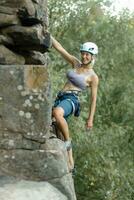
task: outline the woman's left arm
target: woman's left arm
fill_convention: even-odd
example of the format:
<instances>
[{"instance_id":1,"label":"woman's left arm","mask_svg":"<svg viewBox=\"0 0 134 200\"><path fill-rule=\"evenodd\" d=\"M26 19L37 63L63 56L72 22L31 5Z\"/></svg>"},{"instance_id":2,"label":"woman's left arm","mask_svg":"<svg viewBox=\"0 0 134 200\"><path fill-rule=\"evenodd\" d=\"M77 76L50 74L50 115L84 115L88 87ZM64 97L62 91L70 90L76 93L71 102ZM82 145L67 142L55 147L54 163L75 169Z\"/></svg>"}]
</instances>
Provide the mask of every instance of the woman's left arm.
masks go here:
<instances>
[{"instance_id":1,"label":"woman's left arm","mask_svg":"<svg viewBox=\"0 0 134 200\"><path fill-rule=\"evenodd\" d=\"M95 115L96 105L97 94L98 84L99 80L97 75L96 75L92 77L91 86L91 101L89 111L89 115L87 121L87 128L91 129L93 127L94 113Z\"/></svg>"}]
</instances>

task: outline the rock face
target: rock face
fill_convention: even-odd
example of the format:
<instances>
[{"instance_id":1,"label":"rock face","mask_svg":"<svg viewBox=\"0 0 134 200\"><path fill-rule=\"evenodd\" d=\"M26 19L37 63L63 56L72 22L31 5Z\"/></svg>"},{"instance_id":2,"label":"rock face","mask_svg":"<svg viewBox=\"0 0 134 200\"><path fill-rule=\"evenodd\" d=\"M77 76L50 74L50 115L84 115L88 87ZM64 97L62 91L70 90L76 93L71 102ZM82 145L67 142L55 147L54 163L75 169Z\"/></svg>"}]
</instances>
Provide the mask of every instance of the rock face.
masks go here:
<instances>
[{"instance_id":1,"label":"rock face","mask_svg":"<svg viewBox=\"0 0 134 200\"><path fill-rule=\"evenodd\" d=\"M28 200L32 199L41 200L76 200L76 198L72 176L68 168L67 152L64 145L64 142L55 136L51 124L51 112L52 106L50 80L49 72L47 68L48 62L48 57L47 53L51 44L50 35L47 30L48 26L47 11L47 4L46 0L1 0L0 3L0 200Z\"/></svg>"},{"instance_id":2,"label":"rock face","mask_svg":"<svg viewBox=\"0 0 134 200\"><path fill-rule=\"evenodd\" d=\"M47 31L48 24L47 11L47 4L46 0L5 0L1 0L0 3L0 64L21 64L19 65L28 64L43 64L47 63L47 57L45 52L47 52L50 45L50 35ZM38 59L39 52L41 54ZM32 58L34 53L34 59Z\"/></svg>"},{"instance_id":3,"label":"rock face","mask_svg":"<svg viewBox=\"0 0 134 200\"><path fill-rule=\"evenodd\" d=\"M53 186L47 182L40 182L24 181L19 181L9 178L3 179L3 177L0 177L2 180L0 186L1 186L0 189L1 200L49 200L67 200L67 197L64 195L58 190Z\"/></svg>"},{"instance_id":4,"label":"rock face","mask_svg":"<svg viewBox=\"0 0 134 200\"><path fill-rule=\"evenodd\" d=\"M49 76L47 68L41 65L1 65L0 68L0 139L0 176L10 176L20 180L48 182L60 191L68 200L76 200L73 182L71 174L69 172L67 158L67 153L63 141L59 140L53 133L51 126L51 92ZM0 186L1 188L1 178L0 180ZM18 186L21 183L17 182ZM0 189L0 196L2 190ZM18 198L13 196L12 198Z\"/></svg>"}]
</instances>

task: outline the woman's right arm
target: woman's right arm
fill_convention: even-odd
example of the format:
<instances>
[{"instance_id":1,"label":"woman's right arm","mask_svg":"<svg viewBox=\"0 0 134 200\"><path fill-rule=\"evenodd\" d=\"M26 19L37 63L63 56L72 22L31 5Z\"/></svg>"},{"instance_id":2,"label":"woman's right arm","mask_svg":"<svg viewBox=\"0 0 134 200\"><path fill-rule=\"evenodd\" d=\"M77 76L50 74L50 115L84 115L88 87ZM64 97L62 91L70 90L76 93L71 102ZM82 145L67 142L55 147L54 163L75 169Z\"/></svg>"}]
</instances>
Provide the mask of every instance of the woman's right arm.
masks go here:
<instances>
[{"instance_id":1,"label":"woman's right arm","mask_svg":"<svg viewBox=\"0 0 134 200\"><path fill-rule=\"evenodd\" d=\"M73 67L80 65L80 61L75 57L67 52L63 47L56 39L51 36L52 44L52 45L64 58L66 60L70 63L71 63Z\"/></svg>"}]
</instances>

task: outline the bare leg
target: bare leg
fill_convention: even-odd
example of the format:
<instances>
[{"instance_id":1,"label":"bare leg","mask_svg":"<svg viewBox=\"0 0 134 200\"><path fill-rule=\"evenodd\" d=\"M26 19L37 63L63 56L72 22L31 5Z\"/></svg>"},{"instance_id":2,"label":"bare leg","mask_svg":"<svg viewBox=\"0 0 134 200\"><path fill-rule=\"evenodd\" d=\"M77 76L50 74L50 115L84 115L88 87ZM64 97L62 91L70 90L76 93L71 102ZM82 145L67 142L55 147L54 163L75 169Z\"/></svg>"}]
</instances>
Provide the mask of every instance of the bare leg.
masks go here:
<instances>
[{"instance_id":1,"label":"bare leg","mask_svg":"<svg viewBox=\"0 0 134 200\"><path fill-rule=\"evenodd\" d=\"M74 161L73 157L72 148L68 151L66 152L68 152L69 164L69 168L71 171L74 167Z\"/></svg>"},{"instance_id":2,"label":"bare leg","mask_svg":"<svg viewBox=\"0 0 134 200\"><path fill-rule=\"evenodd\" d=\"M70 137L68 125L64 117L63 118L64 114L64 110L60 107L57 107L53 109L52 114L55 118L56 120L56 122L65 139L65 141L71 140L70 139ZM73 169L74 167L74 163L72 151L72 147L68 152L69 164L69 169Z\"/></svg>"}]
</instances>

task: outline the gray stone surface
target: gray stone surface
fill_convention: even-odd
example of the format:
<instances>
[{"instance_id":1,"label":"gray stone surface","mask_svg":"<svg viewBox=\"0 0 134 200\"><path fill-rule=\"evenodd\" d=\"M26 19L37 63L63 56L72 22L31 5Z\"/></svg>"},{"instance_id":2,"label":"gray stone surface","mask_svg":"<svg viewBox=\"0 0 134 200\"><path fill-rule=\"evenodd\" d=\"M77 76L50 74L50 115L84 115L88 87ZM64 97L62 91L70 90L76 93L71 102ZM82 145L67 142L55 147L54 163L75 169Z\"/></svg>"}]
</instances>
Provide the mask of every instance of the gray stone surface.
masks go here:
<instances>
[{"instance_id":1,"label":"gray stone surface","mask_svg":"<svg viewBox=\"0 0 134 200\"><path fill-rule=\"evenodd\" d=\"M21 137L16 137L14 133L14 139L10 137L10 139L6 138L7 150L5 145L3 149L2 142L1 141L0 158L0 174L5 174L9 176L20 177L23 179L36 180L48 180L59 179L69 173L68 169L67 160L67 155L66 150L62 141L58 139L47 139L44 143L37 146L37 144L32 141L31 145L29 149L24 146L24 142ZM20 140L17 139L19 138ZM18 149L17 147L18 144ZM20 148L23 147L22 149ZM28 143L27 146L28 147Z\"/></svg>"},{"instance_id":2,"label":"gray stone surface","mask_svg":"<svg viewBox=\"0 0 134 200\"><path fill-rule=\"evenodd\" d=\"M0 92L1 90L0 99L0 175L7 176L12 176L21 179L37 181L47 181L65 195L68 200L76 200L73 182L71 174L69 172L67 158L67 152L63 141L52 137L53 133L50 131L51 115L51 100L50 89L49 74L46 67L35 65L27 65L23 66L15 65L9 66L3 64L0 68Z\"/></svg>"},{"instance_id":3,"label":"gray stone surface","mask_svg":"<svg viewBox=\"0 0 134 200\"><path fill-rule=\"evenodd\" d=\"M0 199L3 200L49 200L68 200L68 198L62 193L53 186L47 182L36 182L21 180L15 180L10 179L6 180L0 181Z\"/></svg>"},{"instance_id":4,"label":"gray stone surface","mask_svg":"<svg viewBox=\"0 0 134 200\"><path fill-rule=\"evenodd\" d=\"M21 11L19 10L23 11L17 15L22 14L21 18L21 20L23 16L24 17L28 19L31 17L32 18L34 18L45 24L45 26L48 26L47 11L47 0L11 0L13 1L9 0L3 0L5 1L0 1L0 6L3 6L7 8L8 11L8 8L12 8L18 10L16 11Z\"/></svg>"},{"instance_id":5,"label":"gray stone surface","mask_svg":"<svg viewBox=\"0 0 134 200\"><path fill-rule=\"evenodd\" d=\"M3 27L11 25L14 25L19 24L19 20L16 15L12 15L1 13L0 14L0 26Z\"/></svg>"},{"instance_id":6,"label":"gray stone surface","mask_svg":"<svg viewBox=\"0 0 134 200\"><path fill-rule=\"evenodd\" d=\"M46 53L44 53L44 54L37 51L31 51L26 54L24 56L27 64L33 63L34 64L47 65L48 63L48 57Z\"/></svg>"},{"instance_id":7,"label":"gray stone surface","mask_svg":"<svg viewBox=\"0 0 134 200\"><path fill-rule=\"evenodd\" d=\"M6 64L4 65L9 64L11 65L15 63L18 64L22 65L26 62L25 61L24 57L13 52L7 48L3 45L0 45L0 63L2 64Z\"/></svg>"},{"instance_id":8,"label":"gray stone surface","mask_svg":"<svg viewBox=\"0 0 134 200\"><path fill-rule=\"evenodd\" d=\"M1 127L0 133L14 132L18 134L22 134L22 136L28 139L35 141L44 142L45 138L49 137L49 129L51 122L51 101L50 88L49 75L46 67L38 66L13 66L15 65L9 66L4 65L0 67L0 92L1 90L0 99L0 129Z\"/></svg>"},{"instance_id":9,"label":"gray stone surface","mask_svg":"<svg viewBox=\"0 0 134 200\"><path fill-rule=\"evenodd\" d=\"M68 200L76 200L76 197L74 187L74 183L71 175L69 174L65 175L67 176L62 176L60 179L56 178L58 179L53 179L48 182L50 183L64 194L68 197Z\"/></svg>"},{"instance_id":10,"label":"gray stone surface","mask_svg":"<svg viewBox=\"0 0 134 200\"><path fill-rule=\"evenodd\" d=\"M40 51L45 51L45 46L50 45L48 44L49 42L49 33L46 34L48 35L44 35L43 31L43 27L39 24L31 27L26 27L17 25L6 28L2 31L3 34L8 36L13 40L14 44L15 47L19 46L19 48L30 50L34 50L38 49ZM48 42L46 43L44 41L45 36L46 37L48 38Z\"/></svg>"},{"instance_id":11,"label":"gray stone surface","mask_svg":"<svg viewBox=\"0 0 134 200\"><path fill-rule=\"evenodd\" d=\"M34 24L39 23L43 24L44 27L47 27L48 26L47 9L47 1L45 0L37 0L39 1L33 0L32 2L34 3L30 3L30 6L26 5L22 7L21 6L18 10L18 16L20 19L23 25L30 25Z\"/></svg>"},{"instance_id":12,"label":"gray stone surface","mask_svg":"<svg viewBox=\"0 0 134 200\"><path fill-rule=\"evenodd\" d=\"M13 45L13 43L12 39L8 37L1 34L0 37L0 44L9 45Z\"/></svg>"},{"instance_id":13,"label":"gray stone surface","mask_svg":"<svg viewBox=\"0 0 134 200\"><path fill-rule=\"evenodd\" d=\"M5 0L4 2L2 1L0 1L0 13L11 15L13 15L17 14L17 9L14 7L15 8L9 7L5 5L4 4ZM2 6L3 5L5 6Z\"/></svg>"},{"instance_id":14,"label":"gray stone surface","mask_svg":"<svg viewBox=\"0 0 134 200\"><path fill-rule=\"evenodd\" d=\"M4 0L0 1L0 6L3 6L7 8L11 8L16 9L16 11L21 8L26 8L28 10L29 14L33 15L35 12L34 5L32 1L33 0L11 0L13 1L9 0L5 0L3 1ZM45 5L47 5L46 3Z\"/></svg>"},{"instance_id":15,"label":"gray stone surface","mask_svg":"<svg viewBox=\"0 0 134 200\"><path fill-rule=\"evenodd\" d=\"M48 26L47 4L47 0L5 0L0 1L0 43L2 46L0 49L0 64L21 64L19 65L26 64L47 65L47 62L43 54L48 51L48 50L51 45L50 39L50 35L47 30ZM35 55L31 55L31 51L36 51ZM2 51L4 47L4 52ZM19 59L17 58L21 55ZM39 55L39 58L36 56ZM28 56L26 56L29 55L29 59Z\"/></svg>"}]
</instances>

